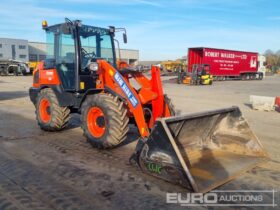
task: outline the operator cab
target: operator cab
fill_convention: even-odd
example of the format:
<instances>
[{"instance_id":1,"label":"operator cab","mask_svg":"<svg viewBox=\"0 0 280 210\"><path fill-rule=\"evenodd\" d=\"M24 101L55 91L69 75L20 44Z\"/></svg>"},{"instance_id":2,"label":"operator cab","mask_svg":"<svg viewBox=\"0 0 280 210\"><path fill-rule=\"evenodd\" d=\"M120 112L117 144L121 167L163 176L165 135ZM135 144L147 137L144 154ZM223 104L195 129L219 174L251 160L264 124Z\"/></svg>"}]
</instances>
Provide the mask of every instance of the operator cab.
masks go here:
<instances>
[{"instance_id":1,"label":"operator cab","mask_svg":"<svg viewBox=\"0 0 280 210\"><path fill-rule=\"evenodd\" d=\"M97 76L95 71L98 69L97 60L102 58L116 68L116 58L114 42L115 27L111 27L107 29L92 26L84 25L79 21L71 21L67 19L65 23L49 26L43 22L43 29L45 29L47 36L47 58L45 62L45 69L55 68L59 75L64 90L72 92L76 91L83 92L92 88L96 88L96 78Z\"/></svg>"}]
</instances>

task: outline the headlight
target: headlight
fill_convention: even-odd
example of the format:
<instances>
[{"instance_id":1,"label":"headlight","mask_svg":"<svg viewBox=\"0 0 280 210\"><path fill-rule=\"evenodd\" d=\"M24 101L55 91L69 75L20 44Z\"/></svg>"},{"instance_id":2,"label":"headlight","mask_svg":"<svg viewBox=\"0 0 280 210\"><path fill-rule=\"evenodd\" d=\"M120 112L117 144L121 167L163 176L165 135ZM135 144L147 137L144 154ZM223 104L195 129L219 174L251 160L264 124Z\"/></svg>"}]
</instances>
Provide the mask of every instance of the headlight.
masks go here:
<instances>
[{"instance_id":1,"label":"headlight","mask_svg":"<svg viewBox=\"0 0 280 210\"><path fill-rule=\"evenodd\" d=\"M88 69L91 71L97 71L99 67L98 65L99 64L95 62L91 62L88 66Z\"/></svg>"}]
</instances>

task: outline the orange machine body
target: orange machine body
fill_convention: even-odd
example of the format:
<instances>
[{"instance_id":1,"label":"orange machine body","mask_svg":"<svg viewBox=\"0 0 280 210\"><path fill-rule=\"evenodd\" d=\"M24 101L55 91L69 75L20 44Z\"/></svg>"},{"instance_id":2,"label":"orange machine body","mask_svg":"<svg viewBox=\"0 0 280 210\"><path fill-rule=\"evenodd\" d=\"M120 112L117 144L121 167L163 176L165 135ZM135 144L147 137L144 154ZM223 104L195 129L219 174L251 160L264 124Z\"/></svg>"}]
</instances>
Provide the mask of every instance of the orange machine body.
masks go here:
<instances>
[{"instance_id":1,"label":"orange machine body","mask_svg":"<svg viewBox=\"0 0 280 210\"><path fill-rule=\"evenodd\" d=\"M108 89L125 99L128 109L128 114L134 117L137 126L142 137L146 137L150 135L150 130L154 125L157 118L171 116L170 111L167 104L165 103L162 85L160 77L160 70L157 66L152 66L151 71L151 78L146 77L143 73L139 71L126 73L121 70L117 70L105 60L100 59L98 62L99 67L97 72L98 78L96 82L96 89L104 91ZM56 69L44 69L44 63L40 62L33 74L34 80L33 87L38 88L47 86L60 85L61 83ZM152 113L149 120L145 119L145 106L151 107ZM134 79L140 87L137 91L130 82L131 79ZM127 66L123 62L121 66Z\"/></svg>"},{"instance_id":2,"label":"orange machine body","mask_svg":"<svg viewBox=\"0 0 280 210\"><path fill-rule=\"evenodd\" d=\"M60 85L61 83L57 72L56 69L44 69L44 62L42 61L40 62L39 62L36 68L33 72L33 87L38 88L39 88L45 85Z\"/></svg>"},{"instance_id":3,"label":"orange machine body","mask_svg":"<svg viewBox=\"0 0 280 210\"><path fill-rule=\"evenodd\" d=\"M101 85L97 88L105 88L106 87L114 91L126 99L129 111L134 117L138 128L142 137L146 137L149 136L149 128L152 128L156 119L160 117L168 117L171 115L167 105L165 104L161 81L160 76L160 69L153 65L151 69L152 75L151 79L148 79L144 74L140 72L128 73L122 73L122 70L118 71L112 66L104 60L100 60L99 63L99 80ZM143 107L149 103L152 107L152 117L148 122L145 120ZM137 90L131 85L130 80L133 79L137 82L141 89Z\"/></svg>"}]
</instances>

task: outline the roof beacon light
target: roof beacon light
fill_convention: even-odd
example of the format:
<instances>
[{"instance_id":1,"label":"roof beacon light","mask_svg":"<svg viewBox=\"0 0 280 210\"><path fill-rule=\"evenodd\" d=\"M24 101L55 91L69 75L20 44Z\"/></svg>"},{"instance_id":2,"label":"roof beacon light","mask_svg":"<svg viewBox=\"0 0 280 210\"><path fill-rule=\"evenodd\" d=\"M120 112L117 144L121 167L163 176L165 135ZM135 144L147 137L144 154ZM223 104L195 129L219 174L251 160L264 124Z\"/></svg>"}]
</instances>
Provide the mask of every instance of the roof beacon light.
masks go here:
<instances>
[{"instance_id":1,"label":"roof beacon light","mask_svg":"<svg viewBox=\"0 0 280 210\"><path fill-rule=\"evenodd\" d=\"M42 23L42 28L44 28L48 27L48 24L46 20L43 20Z\"/></svg>"}]
</instances>

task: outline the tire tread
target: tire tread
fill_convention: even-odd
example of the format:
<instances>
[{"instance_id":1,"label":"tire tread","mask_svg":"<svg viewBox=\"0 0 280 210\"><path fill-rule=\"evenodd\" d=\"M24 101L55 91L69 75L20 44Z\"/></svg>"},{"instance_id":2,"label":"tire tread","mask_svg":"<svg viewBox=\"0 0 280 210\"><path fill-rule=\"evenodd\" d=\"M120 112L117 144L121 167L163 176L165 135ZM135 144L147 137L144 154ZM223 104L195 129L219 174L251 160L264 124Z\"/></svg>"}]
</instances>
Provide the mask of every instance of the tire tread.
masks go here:
<instances>
[{"instance_id":1,"label":"tire tread","mask_svg":"<svg viewBox=\"0 0 280 210\"><path fill-rule=\"evenodd\" d=\"M59 106L59 103L54 92L53 92L51 88L46 88L41 90L37 98L36 111L35 110L36 117L38 124L42 130L49 131L59 131L65 128L67 125L69 121L70 117L70 109L67 107L63 107ZM41 121L39 111L38 113L40 99L42 98L44 97L48 98L51 105L51 119L49 123L45 123Z\"/></svg>"},{"instance_id":2,"label":"tire tread","mask_svg":"<svg viewBox=\"0 0 280 210\"><path fill-rule=\"evenodd\" d=\"M82 123L82 127L84 134L92 145L93 146L101 149L105 149L112 148L118 145L126 139L129 128L128 126L129 120L127 116L127 109L122 101L120 101L118 97L114 97L113 95L105 93L99 93L101 94L92 95L88 96L82 105L82 113L81 117ZM100 106L103 110L105 114L107 114L109 125L108 129L100 141L92 136L91 135L87 127L86 117L88 109L93 106Z\"/></svg>"}]
</instances>

